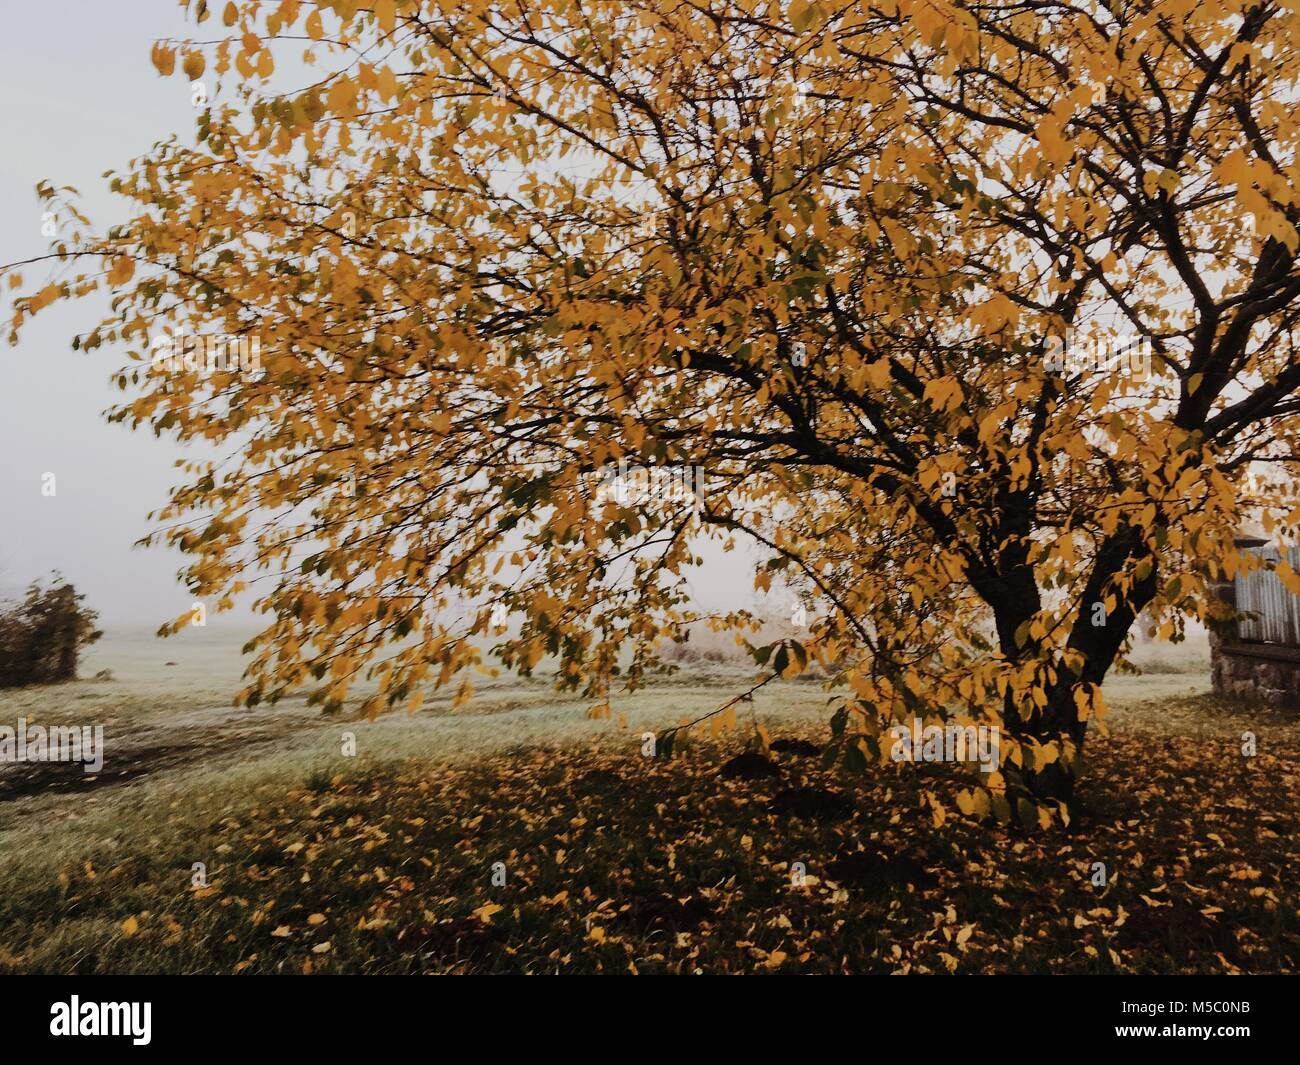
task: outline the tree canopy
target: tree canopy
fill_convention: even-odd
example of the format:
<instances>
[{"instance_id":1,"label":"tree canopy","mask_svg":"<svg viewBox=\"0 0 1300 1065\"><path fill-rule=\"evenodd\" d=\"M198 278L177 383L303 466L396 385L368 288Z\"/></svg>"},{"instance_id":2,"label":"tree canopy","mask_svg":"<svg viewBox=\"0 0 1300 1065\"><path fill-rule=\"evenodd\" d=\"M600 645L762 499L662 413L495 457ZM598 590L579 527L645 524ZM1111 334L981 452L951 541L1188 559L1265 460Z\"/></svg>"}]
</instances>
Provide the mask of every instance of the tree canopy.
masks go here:
<instances>
[{"instance_id":1,"label":"tree canopy","mask_svg":"<svg viewBox=\"0 0 1300 1065\"><path fill-rule=\"evenodd\" d=\"M418 704L425 685L462 684L490 641L504 665L527 672L552 655L562 680L605 706L614 683L636 683L695 615L683 582L703 540L752 541L766 554L757 586L784 580L807 599L810 634L755 652L762 668L789 676L820 662L836 681L838 750L856 763L888 757L890 722L943 716L1002 725L1005 767L962 795L962 811L1045 823L1067 815L1086 727L1105 713L1099 690L1145 609L1165 636L1222 613L1207 586L1249 564L1232 542L1247 515L1284 535L1300 517L1285 479L1249 475L1295 461L1298 360L1297 15L1293 3L1093 0L971 3L834 0L248 0L191 7L204 39L156 44L157 70L203 85L194 144L164 141L111 180L135 208L125 225L51 251L61 273L15 303L14 331L51 301L111 289L114 313L77 343L130 350L113 419L229 446L227 463L193 465L160 514L194 593L225 606L252 584L269 615L243 699L251 704L315 683L319 700L336 705L365 670L380 681L369 708ZM150 362L157 337L178 334L259 339L261 367ZM617 464L699 474L699 491L601 492ZM519 623L502 634L491 612L502 604ZM744 631L740 610L712 622Z\"/></svg>"}]
</instances>

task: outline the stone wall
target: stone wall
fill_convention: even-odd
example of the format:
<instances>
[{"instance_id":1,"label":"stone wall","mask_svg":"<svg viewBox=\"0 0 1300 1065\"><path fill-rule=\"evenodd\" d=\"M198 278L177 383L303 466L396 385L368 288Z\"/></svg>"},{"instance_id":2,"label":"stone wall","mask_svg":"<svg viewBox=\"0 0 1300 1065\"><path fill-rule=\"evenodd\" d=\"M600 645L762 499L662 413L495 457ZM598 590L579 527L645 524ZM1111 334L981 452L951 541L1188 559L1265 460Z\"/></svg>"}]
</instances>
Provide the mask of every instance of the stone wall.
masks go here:
<instances>
[{"instance_id":1,"label":"stone wall","mask_svg":"<svg viewBox=\"0 0 1300 1065\"><path fill-rule=\"evenodd\" d=\"M1239 698L1245 701L1260 701L1271 707L1294 710L1300 709L1300 649L1263 644L1234 644L1212 647L1212 678L1214 691L1220 695Z\"/></svg>"}]
</instances>

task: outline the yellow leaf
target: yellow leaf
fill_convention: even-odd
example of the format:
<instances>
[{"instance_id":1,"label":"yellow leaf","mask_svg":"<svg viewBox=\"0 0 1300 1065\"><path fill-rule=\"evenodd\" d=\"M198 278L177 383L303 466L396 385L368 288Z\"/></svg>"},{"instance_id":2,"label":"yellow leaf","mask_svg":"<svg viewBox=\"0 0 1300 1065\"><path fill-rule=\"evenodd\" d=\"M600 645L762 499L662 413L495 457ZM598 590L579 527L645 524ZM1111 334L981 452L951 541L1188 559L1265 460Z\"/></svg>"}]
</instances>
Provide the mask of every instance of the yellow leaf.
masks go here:
<instances>
[{"instance_id":1,"label":"yellow leaf","mask_svg":"<svg viewBox=\"0 0 1300 1065\"><path fill-rule=\"evenodd\" d=\"M123 256L114 260L108 272L107 277L109 284L116 286L125 284L129 282L134 273L134 263L131 258Z\"/></svg>"},{"instance_id":2,"label":"yellow leaf","mask_svg":"<svg viewBox=\"0 0 1300 1065\"><path fill-rule=\"evenodd\" d=\"M161 75L170 76L174 70L176 53L175 49L169 48L158 41L153 47L151 54L152 62Z\"/></svg>"},{"instance_id":3,"label":"yellow leaf","mask_svg":"<svg viewBox=\"0 0 1300 1065\"><path fill-rule=\"evenodd\" d=\"M926 383L924 391L924 398L932 404L936 409L945 411L954 409L961 404L962 392L959 382L955 378L945 377L932 380Z\"/></svg>"},{"instance_id":4,"label":"yellow leaf","mask_svg":"<svg viewBox=\"0 0 1300 1065\"><path fill-rule=\"evenodd\" d=\"M128 938L137 934L139 927L136 917L133 916L128 918L122 923L121 928L123 935Z\"/></svg>"},{"instance_id":5,"label":"yellow leaf","mask_svg":"<svg viewBox=\"0 0 1300 1065\"><path fill-rule=\"evenodd\" d=\"M1239 186L1250 186L1252 182L1250 161L1239 148L1225 156L1222 161L1214 170L1215 176L1222 182Z\"/></svg>"},{"instance_id":6,"label":"yellow leaf","mask_svg":"<svg viewBox=\"0 0 1300 1065\"><path fill-rule=\"evenodd\" d=\"M60 296L61 290L57 284L50 284L42 289L31 298L30 309L34 314L50 304Z\"/></svg>"},{"instance_id":7,"label":"yellow leaf","mask_svg":"<svg viewBox=\"0 0 1300 1065\"><path fill-rule=\"evenodd\" d=\"M1057 166L1064 164L1072 155L1072 148L1063 135L1062 124L1058 117L1052 116L1043 120L1035 131L1042 156L1048 163Z\"/></svg>"},{"instance_id":8,"label":"yellow leaf","mask_svg":"<svg viewBox=\"0 0 1300 1065\"><path fill-rule=\"evenodd\" d=\"M1300 595L1300 575L1290 565L1285 562L1281 562L1276 569L1277 575L1287 590L1294 594Z\"/></svg>"}]
</instances>

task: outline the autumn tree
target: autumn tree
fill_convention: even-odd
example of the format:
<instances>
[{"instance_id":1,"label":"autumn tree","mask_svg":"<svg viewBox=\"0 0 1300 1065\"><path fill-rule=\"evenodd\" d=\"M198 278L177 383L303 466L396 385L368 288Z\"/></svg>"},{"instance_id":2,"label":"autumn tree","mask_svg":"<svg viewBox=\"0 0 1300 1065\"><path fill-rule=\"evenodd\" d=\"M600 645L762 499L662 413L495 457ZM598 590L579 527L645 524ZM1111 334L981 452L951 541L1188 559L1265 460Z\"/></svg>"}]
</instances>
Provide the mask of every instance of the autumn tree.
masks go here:
<instances>
[{"instance_id":1,"label":"autumn tree","mask_svg":"<svg viewBox=\"0 0 1300 1065\"><path fill-rule=\"evenodd\" d=\"M54 300L111 288L114 313L77 343L129 352L116 420L229 446L228 462L194 466L160 514L167 540L190 555L189 586L223 608L255 581L268 614L243 698L251 704L315 682L314 698L336 706L363 672L379 682L366 707L419 704L423 687L465 682L488 642L504 665L527 673L551 655L561 680L605 706L614 683L636 684L695 615L683 584L703 540L753 541L766 555L757 586L781 580L807 597L811 636L755 650L769 675L824 664L841 699L832 723L840 750L855 765L889 757L888 726L915 717L1001 724L1005 767L958 797L963 811L1045 823L1068 815L1087 725L1105 712L1099 690L1144 609L1168 636L1218 610L1206 582L1241 568L1232 534L1248 510L1285 531L1297 520L1288 492L1244 489L1255 463L1291 463L1297 410L1295 145L1296 16L1286 4L1157 2L860 3L853 0L331 0L246 3L191 5L204 41L159 41L152 55L159 72L203 84L194 145L164 142L111 181L135 206L129 221L96 240L54 248L55 279L16 302L14 328ZM618 463L651 471L703 470L703 492L605 490ZM259 367L211 360L211 337L259 340ZM179 333L208 339L171 360L152 357ZM505 607L518 623L500 632L492 607ZM744 630L739 611L712 623Z\"/></svg>"}]
</instances>

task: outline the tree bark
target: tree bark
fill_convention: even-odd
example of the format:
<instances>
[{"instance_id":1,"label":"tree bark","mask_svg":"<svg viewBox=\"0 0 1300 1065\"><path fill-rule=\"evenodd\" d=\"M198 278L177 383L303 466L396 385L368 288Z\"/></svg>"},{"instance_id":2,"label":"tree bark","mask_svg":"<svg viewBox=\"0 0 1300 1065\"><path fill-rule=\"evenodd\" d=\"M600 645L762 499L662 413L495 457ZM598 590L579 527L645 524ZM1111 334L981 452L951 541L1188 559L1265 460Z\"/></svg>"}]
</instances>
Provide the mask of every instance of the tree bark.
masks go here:
<instances>
[{"instance_id":1,"label":"tree bark","mask_svg":"<svg viewBox=\"0 0 1300 1065\"><path fill-rule=\"evenodd\" d=\"M1004 765L1003 773L1013 805L1016 798L1061 801L1073 815L1077 808L1076 783L1087 730L1088 720L1080 721L1074 694L1080 684L1099 688L1141 611L1154 598L1158 580L1156 560L1137 531L1124 526L1101 544L1082 595L1066 647L1082 657L1082 671L1077 675L1067 670L1062 662L1056 662L1057 680L1048 690L1046 706L1027 711L1008 697L1003 714L1003 730L1017 741L1039 744L1054 742L1073 745L1073 757L1062 758L1038 770ZM1001 600L1002 612L994 605L1002 650L1015 663L1036 652L1032 645L1021 648L1013 636L1033 612L1024 612L1028 599L1024 595ZM1102 624L1095 624L1094 604L1104 601L1113 580L1128 564L1149 563L1148 573L1131 586L1128 597L1106 613ZM1022 582L1008 582L1004 587L1013 587Z\"/></svg>"}]
</instances>

